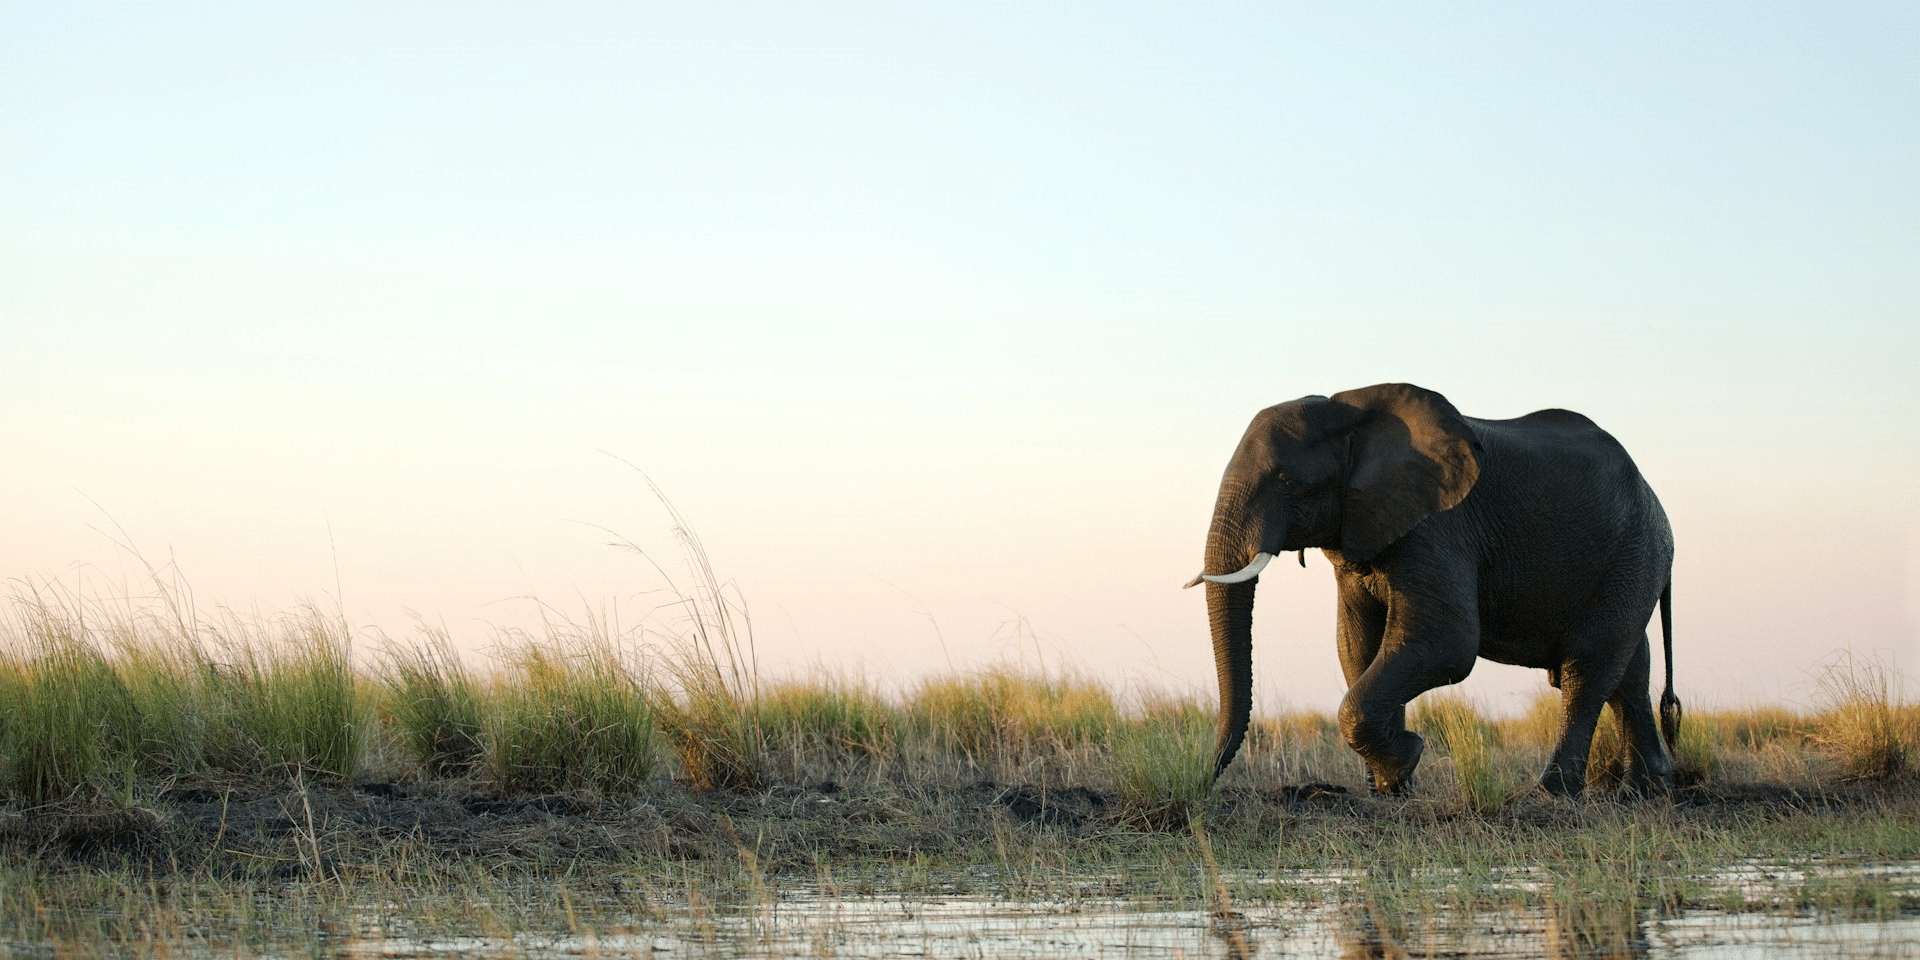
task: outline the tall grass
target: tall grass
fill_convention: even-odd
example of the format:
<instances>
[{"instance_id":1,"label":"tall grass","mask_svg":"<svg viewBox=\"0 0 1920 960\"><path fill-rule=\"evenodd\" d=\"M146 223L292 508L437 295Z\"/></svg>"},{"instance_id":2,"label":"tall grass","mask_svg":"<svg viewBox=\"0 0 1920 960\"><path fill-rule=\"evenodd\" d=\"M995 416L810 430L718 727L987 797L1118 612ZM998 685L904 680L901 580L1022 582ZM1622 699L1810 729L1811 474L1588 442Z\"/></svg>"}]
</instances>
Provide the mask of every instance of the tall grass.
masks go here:
<instances>
[{"instance_id":1,"label":"tall grass","mask_svg":"<svg viewBox=\"0 0 1920 960\"><path fill-rule=\"evenodd\" d=\"M1874 659L1856 658L1850 649L1824 664L1815 690L1819 711L1815 719L1816 741L1831 752L1851 778L1885 781L1908 773L1912 766L1907 740L1914 735L1906 713L1896 705L1897 674L1891 666Z\"/></svg>"},{"instance_id":2,"label":"tall grass","mask_svg":"<svg viewBox=\"0 0 1920 960\"><path fill-rule=\"evenodd\" d=\"M33 805L56 801L87 791L105 789L113 778L130 779L140 721L125 683L109 661L89 644L67 632L39 629L29 650L11 655L0 667L0 700L8 704L4 726L0 726L0 782L8 792Z\"/></svg>"},{"instance_id":3,"label":"tall grass","mask_svg":"<svg viewBox=\"0 0 1920 960\"><path fill-rule=\"evenodd\" d=\"M969 674L950 674L927 679L907 698L906 715L916 734L936 747L958 752L976 767L1003 764L1018 756L1066 751L1093 743L1107 735L1121 716L1110 691L1095 681L1075 673L1028 670L1004 664Z\"/></svg>"},{"instance_id":4,"label":"tall grass","mask_svg":"<svg viewBox=\"0 0 1920 960\"><path fill-rule=\"evenodd\" d=\"M1213 790L1214 781L1213 760L1215 715L1195 700L1151 694L1144 697L1138 715L1119 724L1112 734L1112 767L1123 819L1135 825L1156 830L1187 829Z\"/></svg>"},{"instance_id":5,"label":"tall grass","mask_svg":"<svg viewBox=\"0 0 1920 960\"><path fill-rule=\"evenodd\" d=\"M1335 719L1327 714L1295 709L1271 713L1256 713L1250 723L1242 755L1222 776L1227 783L1257 784L1326 782L1344 779L1339 772L1355 773L1360 770L1361 761L1346 745ZM1209 702L1204 710L1211 715L1213 708Z\"/></svg>"},{"instance_id":6,"label":"tall grass","mask_svg":"<svg viewBox=\"0 0 1920 960\"><path fill-rule=\"evenodd\" d=\"M356 769L365 728L345 625L311 607L270 621L247 620L228 613L218 621L161 616L153 611L95 602L49 585L17 585L0 660L0 693L12 707L0 725L0 778L12 794L31 802L47 802L87 792L131 791L135 777L163 780L213 771L256 774L265 769L287 768L342 777ZM185 607L168 601L161 607L177 615Z\"/></svg>"},{"instance_id":7,"label":"tall grass","mask_svg":"<svg viewBox=\"0 0 1920 960\"><path fill-rule=\"evenodd\" d=\"M1114 792L1122 821L1154 829L1177 828L1210 801L1214 707L1209 698L1150 696L1123 704L1110 687L1079 673L1006 665L933 677L884 693L867 680L824 674L779 681L759 679L739 597L703 571L693 593L673 593L659 617L624 630L611 615L565 618L550 611L533 631L498 630L491 668L469 665L445 630L430 630L356 669L351 635L339 618L309 606L283 616L204 615L165 589L139 601L95 602L47 585L18 585L0 613L0 802L35 806L75 799L148 797L184 778L394 776L468 779L476 788L520 792L645 793L673 774L702 789L759 790L782 780L810 784L850 779L1083 785ZM1815 710L1694 711L1674 753L1693 778L1899 777L1911 774L1919 709L1899 701L1897 676L1879 663L1842 658L1829 665ZM1445 799L1455 788L1462 812L1492 815L1529 789L1558 730L1559 698L1547 694L1522 715L1491 720L1456 695L1441 693L1415 703L1409 720L1432 744L1425 788ZM1322 713L1265 713L1257 717L1228 785L1234 790L1327 782L1363 791L1362 766ZM1602 786L1617 724L1607 715L1595 736L1593 781ZM369 762L367 744L393 745Z\"/></svg>"},{"instance_id":8,"label":"tall grass","mask_svg":"<svg viewBox=\"0 0 1920 960\"><path fill-rule=\"evenodd\" d=\"M388 722L396 728L404 745L427 774L442 777L467 775L479 768L485 759L485 727L487 711L482 687L459 656L445 628L424 627L419 647L388 646L383 705Z\"/></svg>"},{"instance_id":9,"label":"tall grass","mask_svg":"<svg viewBox=\"0 0 1920 960\"><path fill-rule=\"evenodd\" d=\"M1475 812L1489 813L1504 807L1515 793L1515 785L1508 783L1494 764L1493 755L1499 743L1497 727L1482 716L1471 700L1456 693L1430 693L1418 699L1412 712L1412 727L1429 737L1429 742L1451 760L1464 803Z\"/></svg>"},{"instance_id":10,"label":"tall grass","mask_svg":"<svg viewBox=\"0 0 1920 960\"><path fill-rule=\"evenodd\" d=\"M810 677L765 685L758 713L769 749L784 754L791 769L810 767L833 769L883 763L898 752L903 724L901 712L865 681L816 672Z\"/></svg>"},{"instance_id":11,"label":"tall grass","mask_svg":"<svg viewBox=\"0 0 1920 960\"><path fill-rule=\"evenodd\" d=\"M189 633L183 636L174 621L149 617L94 620L95 625L105 625L112 640L104 646L124 684L139 719L139 735L134 746L136 763L142 772L157 776L182 775L215 767L230 769L257 768L255 751L245 748L246 735L237 725L225 687L233 679Z\"/></svg>"},{"instance_id":12,"label":"tall grass","mask_svg":"<svg viewBox=\"0 0 1920 960\"><path fill-rule=\"evenodd\" d=\"M495 675L483 701L488 720L485 741L487 761L500 785L511 791L550 792L571 789L626 793L647 785L654 773L656 720L645 677L627 646L605 620L591 619L584 624L567 621L549 623L540 637L507 630L498 653L505 667Z\"/></svg>"},{"instance_id":13,"label":"tall grass","mask_svg":"<svg viewBox=\"0 0 1920 960\"><path fill-rule=\"evenodd\" d=\"M342 777L352 775L358 764L366 723L357 693L349 633L344 622L311 606L273 623L269 632L228 639L225 646L235 666L231 673L209 677L235 711L236 721L269 765L307 770Z\"/></svg>"},{"instance_id":14,"label":"tall grass","mask_svg":"<svg viewBox=\"0 0 1920 960\"><path fill-rule=\"evenodd\" d=\"M766 745L756 678L727 668L737 662L716 656L716 648L698 638L676 638L661 661L665 684L655 690L651 708L691 782L700 789L742 791L760 789L765 779Z\"/></svg>"},{"instance_id":15,"label":"tall grass","mask_svg":"<svg viewBox=\"0 0 1920 960\"><path fill-rule=\"evenodd\" d=\"M1682 784L1700 781L1712 777L1720 767L1720 750L1717 740L1705 724L1690 719L1682 724L1672 750L1677 780Z\"/></svg>"},{"instance_id":16,"label":"tall grass","mask_svg":"<svg viewBox=\"0 0 1920 960\"><path fill-rule=\"evenodd\" d=\"M677 612L665 621L658 682L653 689L651 704L657 723L678 756L690 782L700 789L755 790L765 785L766 745L760 717L759 677L750 616L738 587L720 580L697 533L660 488L641 471L644 482L669 515L691 589L681 589L672 575L633 541L620 537L616 543L647 560L666 584L672 598L663 609Z\"/></svg>"}]
</instances>

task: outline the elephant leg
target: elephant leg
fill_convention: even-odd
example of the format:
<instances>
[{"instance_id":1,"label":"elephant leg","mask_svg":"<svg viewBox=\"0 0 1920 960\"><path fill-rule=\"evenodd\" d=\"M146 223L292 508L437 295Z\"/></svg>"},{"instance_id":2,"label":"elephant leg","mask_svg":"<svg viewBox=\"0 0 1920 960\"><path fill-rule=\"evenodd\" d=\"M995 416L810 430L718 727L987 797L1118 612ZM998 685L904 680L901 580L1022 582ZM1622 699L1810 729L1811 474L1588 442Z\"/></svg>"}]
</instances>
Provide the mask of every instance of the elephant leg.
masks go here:
<instances>
[{"instance_id":1,"label":"elephant leg","mask_svg":"<svg viewBox=\"0 0 1920 960\"><path fill-rule=\"evenodd\" d=\"M1339 584L1337 632L1337 646L1342 670L1349 689L1356 684L1377 656L1387 628L1387 606L1358 585L1343 579Z\"/></svg>"},{"instance_id":2,"label":"elephant leg","mask_svg":"<svg viewBox=\"0 0 1920 960\"><path fill-rule=\"evenodd\" d=\"M1411 642L1397 639L1391 627L1372 661L1350 687L1338 714L1345 741L1369 764L1373 789L1381 794L1403 794L1410 788L1412 775L1425 748L1423 739L1405 727L1405 704L1425 691L1465 679L1477 658L1477 624L1461 624Z\"/></svg>"},{"instance_id":3,"label":"elephant leg","mask_svg":"<svg viewBox=\"0 0 1920 960\"><path fill-rule=\"evenodd\" d=\"M1619 688L1631 658L1622 652L1626 645L1606 639L1609 633L1617 634L1620 630L1609 623L1589 628L1585 635L1569 637L1564 649L1581 652L1570 656L1560 665L1559 675L1563 706L1560 732L1552 755L1539 783L1550 793L1561 796L1579 796L1584 790L1587 778L1588 756L1600 713ZM1644 691L1645 667L1643 663L1640 682Z\"/></svg>"},{"instance_id":4,"label":"elephant leg","mask_svg":"<svg viewBox=\"0 0 1920 960\"><path fill-rule=\"evenodd\" d=\"M1660 733L1649 690L1650 648L1646 635L1642 633L1614 696L1609 701L1620 722L1621 743L1628 749L1623 785L1630 791L1641 796L1669 793L1674 785L1674 768Z\"/></svg>"},{"instance_id":5,"label":"elephant leg","mask_svg":"<svg viewBox=\"0 0 1920 960\"><path fill-rule=\"evenodd\" d=\"M1594 685L1570 682L1563 676L1561 726L1554 751L1540 780L1541 787L1551 794L1568 797L1578 796L1585 790L1589 750L1600 713L1606 702L1605 693L1597 693Z\"/></svg>"}]
</instances>

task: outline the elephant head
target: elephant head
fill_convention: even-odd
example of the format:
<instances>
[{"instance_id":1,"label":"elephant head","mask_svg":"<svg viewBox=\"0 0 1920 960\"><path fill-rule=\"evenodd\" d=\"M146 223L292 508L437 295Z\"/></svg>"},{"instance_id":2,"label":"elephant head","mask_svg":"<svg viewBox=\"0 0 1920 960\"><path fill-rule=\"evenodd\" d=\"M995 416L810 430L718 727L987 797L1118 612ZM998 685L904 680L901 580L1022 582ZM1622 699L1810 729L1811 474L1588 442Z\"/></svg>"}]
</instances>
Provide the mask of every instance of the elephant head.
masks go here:
<instances>
[{"instance_id":1,"label":"elephant head","mask_svg":"<svg viewBox=\"0 0 1920 960\"><path fill-rule=\"evenodd\" d=\"M1186 586L1205 582L1220 696L1214 776L1232 761L1244 739L1251 712L1251 619L1257 576L1269 560L1280 552L1311 547L1337 549L1345 563L1365 563L1433 513L1453 508L1469 493L1479 474L1474 434L1455 408L1442 395L1407 384L1383 384L1325 396L1311 396L1262 410L1251 422L1227 466L1213 511L1202 573Z\"/></svg>"}]
</instances>

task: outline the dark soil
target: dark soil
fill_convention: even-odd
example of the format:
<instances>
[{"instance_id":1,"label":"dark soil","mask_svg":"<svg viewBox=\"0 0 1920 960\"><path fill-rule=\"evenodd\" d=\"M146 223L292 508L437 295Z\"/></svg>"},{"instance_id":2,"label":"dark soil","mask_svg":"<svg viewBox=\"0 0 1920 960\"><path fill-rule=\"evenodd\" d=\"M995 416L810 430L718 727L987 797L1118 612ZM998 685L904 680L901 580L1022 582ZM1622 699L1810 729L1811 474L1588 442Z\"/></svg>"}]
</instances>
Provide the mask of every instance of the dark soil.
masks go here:
<instances>
[{"instance_id":1,"label":"dark soil","mask_svg":"<svg viewBox=\"0 0 1920 960\"><path fill-rule=\"evenodd\" d=\"M142 804L78 803L26 810L0 807L0 858L61 869L112 867L159 875L184 873L278 881L347 873L392 875L397 881L466 861L492 869L560 869L572 864L740 862L743 854L767 871L816 871L823 865L906 860L961 860L977 856L1009 831L1071 840L1128 842L1152 835L1112 794L1082 786L1061 788L981 782L946 786L882 781L850 789L832 781L780 786L750 794L694 791L682 784L663 784L642 795L613 797L568 794L509 796L463 781L329 783L294 786L253 781L181 784ZM1433 822L1477 817L1407 801L1372 797L1332 784L1312 783L1258 790L1223 790L1213 798L1205 823L1215 836L1269 837L1315 824L1343 833L1375 820ZM1668 800L1676 815L1713 827L1751 819L1841 816L1850 808L1889 804L1920 809L1913 783L1853 784L1825 791L1766 784L1711 784L1690 786ZM1532 797L1485 819L1550 828L1576 815L1578 805ZM1184 833L1186 818L1164 828Z\"/></svg>"}]
</instances>

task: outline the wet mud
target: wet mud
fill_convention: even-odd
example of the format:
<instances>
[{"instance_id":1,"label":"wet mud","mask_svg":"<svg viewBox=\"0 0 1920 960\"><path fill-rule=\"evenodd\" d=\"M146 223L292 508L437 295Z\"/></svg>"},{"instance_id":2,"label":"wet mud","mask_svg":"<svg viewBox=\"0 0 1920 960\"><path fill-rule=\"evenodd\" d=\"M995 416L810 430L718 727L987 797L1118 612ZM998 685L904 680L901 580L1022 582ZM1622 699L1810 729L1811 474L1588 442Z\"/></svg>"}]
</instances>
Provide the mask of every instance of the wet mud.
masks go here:
<instances>
[{"instance_id":1,"label":"wet mud","mask_svg":"<svg viewBox=\"0 0 1920 960\"><path fill-rule=\"evenodd\" d=\"M498 868L550 868L576 863L738 861L744 849L765 872L812 872L829 863L967 858L991 847L1009 829L1097 842L1140 836L1142 829L1115 794L1088 787L977 782L947 785L884 781L850 788L830 780L745 793L696 790L674 783L637 796L507 795L461 781L367 781L293 784L255 781L182 783L142 801L72 803L32 809L0 809L0 856L57 868L115 867L159 875L196 871L236 879L296 880L336 872L406 872L464 860ZM1257 790L1221 789L1204 817L1210 832L1259 835L1317 825L1332 830L1351 829L1377 819L1427 821L1478 819L1550 828L1577 815L1581 805L1545 798L1523 799L1497 815L1474 814L1435 804L1369 796L1335 784L1305 783ZM1920 809L1916 785L1846 785L1821 789L1757 783L1694 785L1667 799L1637 802L1671 805L1674 815L1707 826L1750 820L1844 815L1849 808L1898 804ZM1185 818L1167 830L1186 832Z\"/></svg>"}]
</instances>

